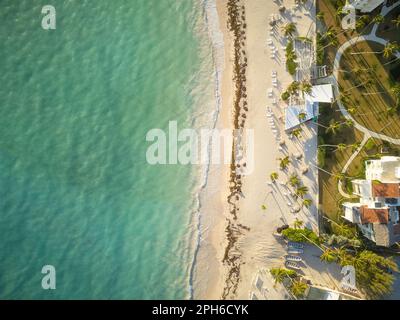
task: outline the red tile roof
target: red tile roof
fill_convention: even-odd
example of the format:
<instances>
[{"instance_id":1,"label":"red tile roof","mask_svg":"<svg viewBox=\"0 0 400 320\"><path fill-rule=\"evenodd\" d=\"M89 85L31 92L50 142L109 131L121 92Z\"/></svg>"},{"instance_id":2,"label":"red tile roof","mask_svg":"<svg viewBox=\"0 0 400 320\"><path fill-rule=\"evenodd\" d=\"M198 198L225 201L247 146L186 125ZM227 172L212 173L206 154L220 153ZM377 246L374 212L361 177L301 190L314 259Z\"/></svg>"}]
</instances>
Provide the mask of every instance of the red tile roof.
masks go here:
<instances>
[{"instance_id":1,"label":"red tile roof","mask_svg":"<svg viewBox=\"0 0 400 320\"><path fill-rule=\"evenodd\" d=\"M372 193L374 197L397 198L400 197L400 184L398 183L379 183L373 182L372 185Z\"/></svg>"},{"instance_id":2,"label":"red tile roof","mask_svg":"<svg viewBox=\"0 0 400 320\"><path fill-rule=\"evenodd\" d=\"M387 224L389 220L389 211L387 208L381 209L383 208L376 209L378 208L369 208L366 206L361 206L360 210L361 222L362 224L371 223L376 223Z\"/></svg>"}]
</instances>

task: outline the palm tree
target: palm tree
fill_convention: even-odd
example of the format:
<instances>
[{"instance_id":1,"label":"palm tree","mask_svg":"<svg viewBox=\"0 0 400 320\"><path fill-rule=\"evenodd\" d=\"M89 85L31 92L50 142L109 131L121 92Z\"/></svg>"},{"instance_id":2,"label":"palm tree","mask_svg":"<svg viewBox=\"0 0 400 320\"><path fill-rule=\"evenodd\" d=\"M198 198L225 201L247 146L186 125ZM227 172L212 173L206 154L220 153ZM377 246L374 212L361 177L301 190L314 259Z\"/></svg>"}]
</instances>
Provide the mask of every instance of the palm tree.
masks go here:
<instances>
[{"instance_id":1,"label":"palm tree","mask_svg":"<svg viewBox=\"0 0 400 320\"><path fill-rule=\"evenodd\" d=\"M316 16L317 19L321 21L324 19L324 12L319 12Z\"/></svg>"},{"instance_id":2,"label":"palm tree","mask_svg":"<svg viewBox=\"0 0 400 320\"><path fill-rule=\"evenodd\" d=\"M345 11L343 6L339 6L336 11L336 16L339 16L347 12Z\"/></svg>"},{"instance_id":3,"label":"palm tree","mask_svg":"<svg viewBox=\"0 0 400 320\"><path fill-rule=\"evenodd\" d=\"M395 42L388 42L385 46L382 52L384 57L385 58L387 59L392 56L394 52L398 50L399 48L398 44Z\"/></svg>"},{"instance_id":4,"label":"palm tree","mask_svg":"<svg viewBox=\"0 0 400 320\"><path fill-rule=\"evenodd\" d=\"M294 50L290 50L292 51L286 51L286 56L287 60L291 60L293 61L297 59L297 58L296 54Z\"/></svg>"},{"instance_id":5,"label":"palm tree","mask_svg":"<svg viewBox=\"0 0 400 320\"><path fill-rule=\"evenodd\" d=\"M346 119L343 124L344 124L348 127L350 128L354 127L354 121L351 119Z\"/></svg>"},{"instance_id":6,"label":"palm tree","mask_svg":"<svg viewBox=\"0 0 400 320\"><path fill-rule=\"evenodd\" d=\"M330 40L335 40L337 41L338 36L346 32L348 30L344 30L338 33L337 32L334 28L335 27L329 26L328 28L321 37L320 39L322 40L326 38Z\"/></svg>"},{"instance_id":7,"label":"palm tree","mask_svg":"<svg viewBox=\"0 0 400 320\"><path fill-rule=\"evenodd\" d=\"M270 272L275 281L275 284L283 282L285 278L293 278L297 276L297 273L293 270L286 269L282 268L272 268L271 267Z\"/></svg>"},{"instance_id":8,"label":"palm tree","mask_svg":"<svg viewBox=\"0 0 400 320\"><path fill-rule=\"evenodd\" d=\"M372 20L371 22L379 25L380 24L384 21L384 16L380 14L377 14Z\"/></svg>"},{"instance_id":9,"label":"palm tree","mask_svg":"<svg viewBox=\"0 0 400 320\"><path fill-rule=\"evenodd\" d=\"M313 87L311 83L307 81L303 81L301 84L300 89L303 93L311 94L312 90Z\"/></svg>"},{"instance_id":10,"label":"palm tree","mask_svg":"<svg viewBox=\"0 0 400 320\"><path fill-rule=\"evenodd\" d=\"M337 146L336 151L344 151L347 147L348 146L344 143L339 143Z\"/></svg>"},{"instance_id":11,"label":"palm tree","mask_svg":"<svg viewBox=\"0 0 400 320\"><path fill-rule=\"evenodd\" d=\"M303 199L302 204L302 206L308 208L312 205L313 201L310 199Z\"/></svg>"},{"instance_id":12,"label":"palm tree","mask_svg":"<svg viewBox=\"0 0 400 320\"><path fill-rule=\"evenodd\" d=\"M290 94L294 94L298 91L300 87L300 83L298 81L294 81L288 86L287 90Z\"/></svg>"},{"instance_id":13,"label":"palm tree","mask_svg":"<svg viewBox=\"0 0 400 320\"><path fill-rule=\"evenodd\" d=\"M287 37L291 36L295 33L297 29L295 23L291 22L293 23L288 23L284 26L283 26L282 30L283 30L285 36Z\"/></svg>"},{"instance_id":14,"label":"palm tree","mask_svg":"<svg viewBox=\"0 0 400 320\"><path fill-rule=\"evenodd\" d=\"M306 117L308 115L304 112L301 112L298 114L298 118L301 123Z\"/></svg>"},{"instance_id":15,"label":"palm tree","mask_svg":"<svg viewBox=\"0 0 400 320\"><path fill-rule=\"evenodd\" d=\"M274 182L279 178L279 174L276 172L272 172L270 175L271 181Z\"/></svg>"},{"instance_id":16,"label":"palm tree","mask_svg":"<svg viewBox=\"0 0 400 320\"><path fill-rule=\"evenodd\" d=\"M299 138L301 135L302 130L299 126L299 128L297 128L291 131L291 135L294 137Z\"/></svg>"},{"instance_id":17,"label":"palm tree","mask_svg":"<svg viewBox=\"0 0 400 320\"><path fill-rule=\"evenodd\" d=\"M328 42L326 45L319 49L319 50L323 50L328 47L330 46L334 46L334 47L338 45L338 42L337 38L330 38L329 37Z\"/></svg>"},{"instance_id":18,"label":"palm tree","mask_svg":"<svg viewBox=\"0 0 400 320\"><path fill-rule=\"evenodd\" d=\"M292 187L296 187L300 185L300 180L297 174L292 174L289 179L289 183Z\"/></svg>"},{"instance_id":19,"label":"palm tree","mask_svg":"<svg viewBox=\"0 0 400 320\"><path fill-rule=\"evenodd\" d=\"M284 170L288 167L290 163L289 156L287 156L283 158L279 158L280 162L280 169L283 170Z\"/></svg>"},{"instance_id":20,"label":"palm tree","mask_svg":"<svg viewBox=\"0 0 400 320\"><path fill-rule=\"evenodd\" d=\"M350 96L349 91L350 91L356 88L369 85L373 83L375 81L370 78L366 80L365 81L360 83L356 85L346 89L346 90L342 92L340 93L344 96L345 94L348 98ZM345 102L344 99L343 102Z\"/></svg>"},{"instance_id":21,"label":"palm tree","mask_svg":"<svg viewBox=\"0 0 400 320\"><path fill-rule=\"evenodd\" d=\"M337 173L332 176L338 181L343 181L346 177L347 176L343 173Z\"/></svg>"},{"instance_id":22,"label":"palm tree","mask_svg":"<svg viewBox=\"0 0 400 320\"><path fill-rule=\"evenodd\" d=\"M321 145L317 146L320 148L325 147L331 147L336 149L338 146L339 145L326 144Z\"/></svg>"},{"instance_id":23,"label":"palm tree","mask_svg":"<svg viewBox=\"0 0 400 320\"><path fill-rule=\"evenodd\" d=\"M341 91L338 95L333 101L331 104L333 105L336 102L340 100L341 101L344 103L347 103L348 102L351 95L350 96L350 91L349 93L347 89L346 91Z\"/></svg>"},{"instance_id":24,"label":"palm tree","mask_svg":"<svg viewBox=\"0 0 400 320\"><path fill-rule=\"evenodd\" d=\"M304 186L298 186L296 190L296 195L302 198L306 195L308 191L308 187Z\"/></svg>"},{"instance_id":25,"label":"palm tree","mask_svg":"<svg viewBox=\"0 0 400 320\"><path fill-rule=\"evenodd\" d=\"M363 19L357 19L356 22L356 27L357 31L359 29L365 28L366 26L366 21Z\"/></svg>"},{"instance_id":26,"label":"palm tree","mask_svg":"<svg viewBox=\"0 0 400 320\"><path fill-rule=\"evenodd\" d=\"M398 15L397 18L393 19L392 22L396 27L397 29L400 25L400 15Z\"/></svg>"},{"instance_id":27,"label":"palm tree","mask_svg":"<svg viewBox=\"0 0 400 320\"><path fill-rule=\"evenodd\" d=\"M330 248L326 248L323 252L320 257L320 260L326 262L330 263L332 262L336 262L338 258L337 255L334 250Z\"/></svg>"},{"instance_id":28,"label":"palm tree","mask_svg":"<svg viewBox=\"0 0 400 320\"><path fill-rule=\"evenodd\" d=\"M359 76L363 73L361 72L375 71L375 70L371 68L367 68L355 67L354 69L348 70L344 69L340 69L338 70L339 72L355 74L355 75Z\"/></svg>"},{"instance_id":29,"label":"palm tree","mask_svg":"<svg viewBox=\"0 0 400 320\"><path fill-rule=\"evenodd\" d=\"M341 123L337 121L332 121L329 126L326 130L327 133L332 132L334 134L336 134L339 129L340 129L341 125Z\"/></svg>"},{"instance_id":30,"label":"palm tree","mask_svg":"<svg viewBox=\"0 0 400 320\"><path fill-rule=\"evenodd\" d=\"M355 143L351 145L350 145L352 149L353 152L359 149L361 145L361 143L359 142L357 142Z\"/></svg>"},{"instance_id":31,"label":"palm tree","mask_svg":"<svg viewBox=\"0 0 400 320\"><path fill-rule=\"evenodd\" d=\"M334 145L326 144L320 145L317 147L332 147L336 149L335 151L341 151L345 150L348 146L347 145L343 143L339 143L338 145Z\"/></svg>"},{"instance_id":32,"label":"palm tree","mask_svg":"<svg viewBox=\"0 0 400 320\"><path fill-rule=\"evenodd\" d=\"M331 262L338 262L340 266L350 265L355 267L356 275L356 280L358 285L369 298L378 298L383 295L390 293L394 278L390 271L398 272L398 265L390 258L386 258L368 250L363 250L354 254L349 254L346 249L342 248L336 249L326 248L320 258L322 261Z\"/></svg>"},{"instance_id":33,"label":"palm tree","mask_svg":"<svg viewBox=\"0 0 400 320\"><path fill-rule=\"evenodd\" d=\"M393 55L393 53L399 49L399 47L397 43L395 42L387 42L385 46L382 51L366 51L354 52L350 53L353 55L366 54L384 54L382 55L386 58L388 58Z\"/></svg>"},{"instance_id":34,"label":"palm tree","mask_svg":"<svg viewBox=\"0 0 400 320\"><path fill-rule=\"evenodd\" d=\"M352 108L348 108L348 112L352 114L355 114L357 110L355 107L350 107Z\"/></svg>"},{"instance_id":35,"label":"palm tree","mask_svg":"<svg viewBox=\"0 0 400 320\"><path fill-rule=\"evenodd\" d=\"M297 280L294 280L290 289L291 292L296 298L300 298L304 297L306 291L308 287L309 286L305 283L301 282Z\"/></svg>"},{"instance_id":36,"label":"palm tree","mask_svg":"<svg viewBox=\"0 0 400 320\"><path fill-rule=\"evenodd\" d=\"M296 218L293 224L294 229L300 229L304 224L304 222Z\"/></svg>"},{"instance_id":37,"label":"palm tree","mask_svg":"<svg viewBox=\"0 0 400 320\"><path fill-rule=\"evenodd\" d=\"M392 94L396 97L397 101L399 101L400 97L400 83L397 83L391 87L390 90Z\"/></svg>"}]
</instances>

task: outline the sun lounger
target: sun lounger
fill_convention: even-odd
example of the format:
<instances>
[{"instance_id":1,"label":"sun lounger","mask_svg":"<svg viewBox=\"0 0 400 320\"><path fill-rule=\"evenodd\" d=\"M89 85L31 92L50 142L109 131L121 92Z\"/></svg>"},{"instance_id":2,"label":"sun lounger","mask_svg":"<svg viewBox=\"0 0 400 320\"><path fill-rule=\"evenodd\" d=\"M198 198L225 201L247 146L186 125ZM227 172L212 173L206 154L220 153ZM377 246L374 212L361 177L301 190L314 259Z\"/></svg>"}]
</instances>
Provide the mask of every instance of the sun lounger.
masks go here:
<instances>
[{"instance_id":1,"label":"sun lounger","mask_svg":"<svg viewBox=\"0 0 400 320\"><path fill-rule=\"evenodd\" d=\"M304 250L302 249L289 248L288 251L289 254L300 254L304 253Z\"/></svg>"},{"instance_id":2,"label":"sun lounger","mask_svg":"<svg viewBox=\"0 0 400 320\"><path fill-rule=\"evenodd\" d=\"M304 248L304 244L297 242L289 242L287 246L289 247L287 248L291 248L302 249Z\"/></svg>"},{"instance_id":3,"label":"sun lounger","mask_svg":"<svg viewBox=\"0 0 400 320\"><path fill-rule=\"evenodd\" d=\"M285 264L286 267L289 268L298 270L300 269L300 265L299 265L295 262L290 261L286 261Z\"/></svg>"},{"instance_id":4,"label":"sun lounger","mask_svg":"<svg viewBox=\"0 0 400 320\"><path fill-rule=\"evenodd\" d=\"M258 275L255 281L255 287L259 290L261 291L263 287L264 283L260 277Z\"/></svg>"},{"instance_id":5,"label":"sun lounger","mask_svg":"<svg viewBox=\"0 0 400 320\"><path fill-rule=\"evenodd\" d=\"M252 293L251 291L250 296L250 300L258 300L258 298L253 291Z\"/></svg>"},{"instance_id":6,"label":"sun lounger","mask_svg":"<svg viewBox=\"0 0 400 320\"><path fill-rule=\"evenodd\" d=\"M301 262L302 260L303 259L299 256L289 255L285 255L285 260L290 261L297 262Z\"/></svg>"}]
</instances>

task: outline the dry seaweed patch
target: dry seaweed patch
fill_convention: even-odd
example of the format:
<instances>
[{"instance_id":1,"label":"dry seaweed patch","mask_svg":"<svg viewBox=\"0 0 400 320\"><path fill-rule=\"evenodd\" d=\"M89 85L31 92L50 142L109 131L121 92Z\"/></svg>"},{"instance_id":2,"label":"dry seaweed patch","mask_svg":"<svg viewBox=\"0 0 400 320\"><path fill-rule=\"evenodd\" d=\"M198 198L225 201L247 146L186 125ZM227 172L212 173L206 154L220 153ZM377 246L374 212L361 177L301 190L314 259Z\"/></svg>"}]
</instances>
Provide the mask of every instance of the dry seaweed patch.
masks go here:
<instances>
[{"instance_id":1,"label":"dry seaweed patch","mask_svg":"<svg viewBox=\"0 0 400 320\"><path fill-rule=\"evenodd\" d=\"M238 203L242 189L242 176L237 174L237 170L241 165L246 167L246 164L236 164L236 143L234 138L232 150L232 162L230 166L229 194L227 198L230 214L233 218L228 220L228 224L226 228L226 234L228 242L223 259L223 263L228 269L224 287L222 295L222 299L232 298L236 294L240 277L240 267L242 263L240 258L240 254L238 248L238 238L245 231L249 231L249 228L237 223L237 214L239 210ZM233 33L234 39L234 75L235 93L233 105L233 125L236 130L244 128L247 117L248 107L246 90L246 75L247 61L245 44L246 38L246 21L245 8L242 1L238 0L229 0L227 4L228 18L228 28Z\"/></svg>"}]
</instances>

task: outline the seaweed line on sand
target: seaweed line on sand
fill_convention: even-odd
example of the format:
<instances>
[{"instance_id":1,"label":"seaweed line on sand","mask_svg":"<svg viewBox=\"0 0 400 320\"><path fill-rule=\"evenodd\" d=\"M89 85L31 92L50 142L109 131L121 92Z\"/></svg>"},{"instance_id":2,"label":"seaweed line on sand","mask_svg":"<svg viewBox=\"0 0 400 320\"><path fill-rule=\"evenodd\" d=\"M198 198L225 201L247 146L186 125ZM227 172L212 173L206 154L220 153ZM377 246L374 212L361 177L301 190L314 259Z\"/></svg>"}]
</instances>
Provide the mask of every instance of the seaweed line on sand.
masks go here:
<instances>
[{"instance_id":1,"label":"seaweed line on sand","mask_svg":"<svg viewBox=\"0 0 400 320\"><path fill-rule=\"evenodd\" d=\"M238 137L234 135L232 151L232 161L230 166L229 193L227 200L229 207L231 218L227 219L228 224L225 230L228 242L222 262L228 269L222 294L222 299L234 298L236 294L240 278L241 256L238 245L238 238L245 232L251 229L237 222L237 214L239 210L238 204L242 190L242 175L237 172L241 165L245 167L246 163L240 164L236 156L236 151L239 146ZM240 132L244 128L248 109L246 89L246 74L247 60L245 48L246 34L245 8L242 0L228 0L227 6L228 16L228 30L233 33L234 41L234 75L233 80L235 84L235 92L233 108L233 121L235 132Z\"/></svg>"}]
</instances>

